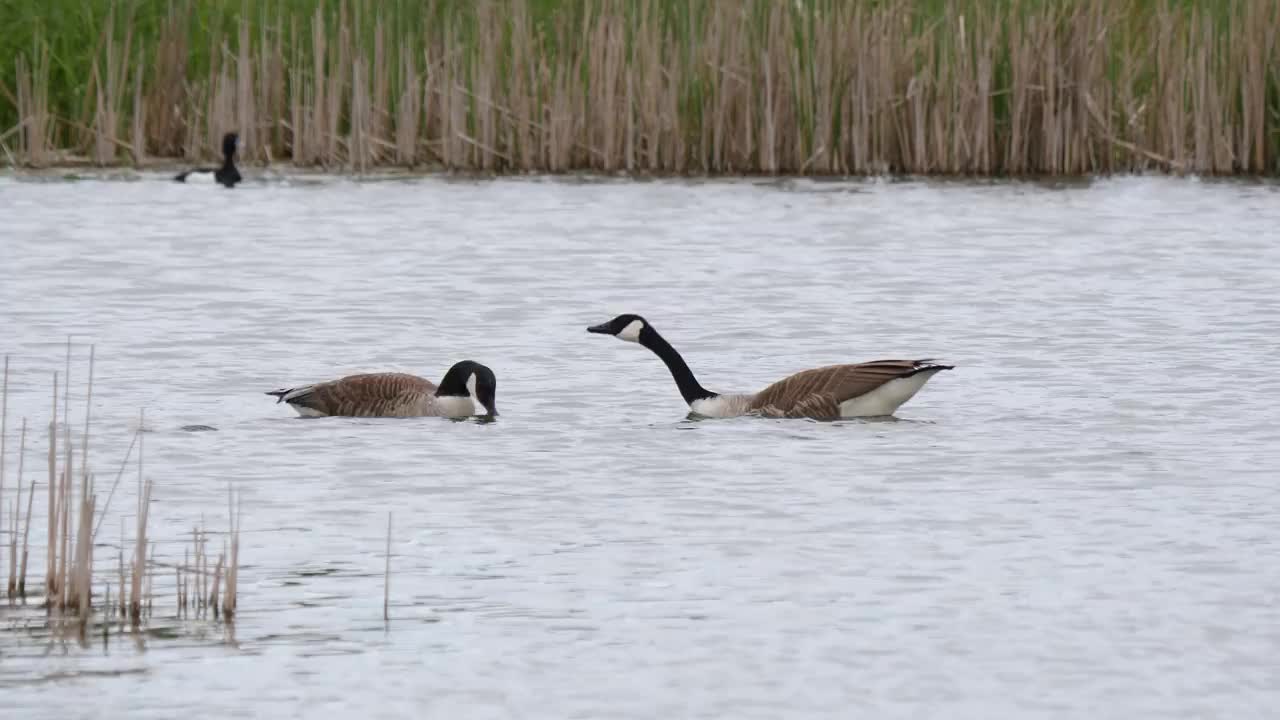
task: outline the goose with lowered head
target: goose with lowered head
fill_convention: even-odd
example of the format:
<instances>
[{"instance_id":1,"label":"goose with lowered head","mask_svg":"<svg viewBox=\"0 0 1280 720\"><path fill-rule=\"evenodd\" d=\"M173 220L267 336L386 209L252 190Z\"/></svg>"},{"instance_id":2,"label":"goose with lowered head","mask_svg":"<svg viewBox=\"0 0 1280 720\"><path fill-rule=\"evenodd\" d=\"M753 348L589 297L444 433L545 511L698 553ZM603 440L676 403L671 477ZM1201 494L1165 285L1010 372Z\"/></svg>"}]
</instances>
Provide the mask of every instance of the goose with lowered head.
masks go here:
<instances>
[{"instance_id":1,"label":"goose with lowered head","mask_svg":"<svg viewBox=\"0 0 1280 720\"><path fill-rule=\"evenodd\" d=\"M692 413L707 417L731 417L754 414L770 417L828 419L883 416L891 415L919 391L935 373L955 367L928 360L882 360L853 364L832 365L803 371L782 379L756 393L724 394L709 391L700 384L682 357L642 316L624 313L607 322L589 327L587 332L609 335L645 346L665 362Z\"/></svg>"},{"instance_id":2,"label":"goose with lowered head","mask_svg":"<svg viewBox=\"0 0 1280 720\"><path fill-rule=\"evenodd\" d=\"M408 417L435 416L456 418L477 415L477 404L485 409L485 416L496 417L496 378L491 369L477 362L464 360L451 367L438 386L427 379L404 373L380 373L352 375L335 380L293 388L284 388L266 392L289 405L304 417L338 416L359 417Z\"/></svg>"}]
</instances>

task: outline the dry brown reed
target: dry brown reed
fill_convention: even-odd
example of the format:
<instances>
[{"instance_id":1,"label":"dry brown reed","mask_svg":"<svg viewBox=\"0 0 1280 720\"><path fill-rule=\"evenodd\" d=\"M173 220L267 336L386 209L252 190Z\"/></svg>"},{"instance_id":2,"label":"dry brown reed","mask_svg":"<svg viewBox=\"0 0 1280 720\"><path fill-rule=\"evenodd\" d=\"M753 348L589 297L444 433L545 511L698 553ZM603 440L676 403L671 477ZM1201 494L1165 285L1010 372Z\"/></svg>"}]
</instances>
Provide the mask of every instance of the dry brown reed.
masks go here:
<instances>
[{"instance_id":1,"label":"dry brown reed","mask_svg":"<svg viewBox=\"0 0 1280 720\"><path fill-rule=\"evenodd\" d=\"M10 517L9 566L7 588L7 593L11 603L17 596L18 589L19 551L18 536L20 526L20 514L22 506L22 483L25 461L27 422L25 416L22 421L20 434L17 479L17 498L11 510Z\"/></svg>"},{"instance_id":2,"label":"dry brown reed","mask_svg":"<svg viewBox=\"0 0 1280 720\"><path fill-rule=\"evenodd\" d=\"M26 599L26 582L29 554L29 544L32 512L36 483L33 479L28 495L28 501L23 533L23 546L17 588L18 597ZM21 480L21 471L18 479Z\"/></svg>"},{"instance_id":3,"label":"dry brown reed","mask_svg":"<svg viewBox=\"0 0 1280 720\"><path fill-rule=\"evenodd\" d=\"M389 621L389 603L390 581L391 555L392 515L389 511L388 516L385 558L384 581L384 621Z\"/></svg>"},{"instance_id":4,"label":"dry brown reed","mask_svg":"<svg viewBox=\"0 0 1280 720\"><path fill-rule=\"evenodd\" d=\"M92 144L92 158L96 165L113 165L117 158L117 145L127 145L122 140L120 132L121 116L132 54L133 26L132 17L126 18L124 25L127 29L122 43L116 36L114 14L117 4L112 2L100 42L102 49L101 62L96 56L93 62L90 83L95 101L94 111L89 128ZM134 72L135 77L143 72L140 64ZM127 5L132 10L136 5L131 3ZM134 111L138 111L140 102L135 105Z\"/></svg>"},{"instance_id":5,"label":"dry brown reed","mask_svg":"<svg viewBox=\"0 0 1280 720\"><path fill-rule=\"evenodd\" d=\"M19 124L17 153L22 162L33 167L43 167L51 162L54 130L54 119L49 106L50 75L49 50L47 45L39 45L29 60L26 55L17 56L15 63L17 95L16 107Z\"/></svg>"},{"instance_id":6,"label":"dry brown reed","mask_svg":"<svg viewBox=\"0 0 1280 720\"><path fill-rule=\"evenodd\" d=\"M144 443L145 413L139 413L139 425L113 484L112 495L128 465L135 443L138 490L132 538L125 537L125 520L122 516L114 601L110 591L114 582L94 575L98 533L109 509L111 494L100 504L89 451L97 349L90 345L83 436L72 437L69 407L71 399L65 380L71 373L70 343L65 368L54 374L48 456L49 501L44 600L51 628L78 628L82 639L97 613L105 624L115 616L137 628L153 615L156 569L163 566L157 559L157 544L150 540L150 509L155 483L144 475ZM212 566L207 556L207 534L197 528L198 556L194 568L188 561L177 567L178 616L185 614L188 584L193 575L200 585L199 602L206 616L230 618L235 609L236 581L238 573L240 512L237 506L231 517L231 554L223 552ZM21 521L28 422L23 417L18 446L18 500L9 507L8 570L7 595L11 603L26 600L26 579L36 481L27 487L25 527ZM0 387L0 453L7 464L8 362ZM133 542L127 567L125 557L129 539ZM78 442L80 468L73 466Z\"/></svg>"},{"instance_id":7,"label":"dry brown reed","mask_svg":"<svg viewBox=\"0 0 1280 720\"><path fill-rule=\"evenodd\" d=\"M0 537L3 537L3 521L4 517L3 506L6 452L7 448L7 411L8 403L9 357L7 354L4 359L3 382L2 389L0 389ZM23 426L23 435L25 438L25 420ZM21 484L21 477L19 473L19 489ZM11 534L16 533L16 529L11 529ZM10 583L12 583L12 569L10 575ZM11 551L11 567L13 561Z\"/></svg>"},{"instance_id":8,"label":"dry brown reed","mask_svg":"<svg viewBox=\"0 0 1280 720\"><path fill-rule=\"evenodd\" d=\"M219 604L220 600L219 593L225 559L225 551L219 555L214 571L212 587L209 595L208 604L212 609L213 615L216 619L219 614Z\"/></svg>"},{"instance_id":9,"label":"dry brown reed","mask_svg":"<svg viewBox=\"0 0 1280 720\"><path fill-rule=\"evenodd\" d=\"M143 482L140 477L141 490L136 518L136 529L134 539L134 558L131 565L129 609L129 616L135 624L141 620L145 602L143 580L147 570L147 523L153 484L150 480ZM142 450L140 442L139 459L141 467Z\"/></svg>"},{"instance_id":10,"label":"dry brown reed","mask_svg":"<svg viewBox=\"0 0 1280 720\"><path fill-rule=\"evenodd\" d=\"M103 505L103 510L94 528L93 535L95 541L101 528L101 524L105 520L112 500L127 467L134 448L137 444L142 430L140 426L133 434L125 455L121 463L111 488Z\"/></svg>"},{"instance_id":11,"label":"dry brown reed","mask_svg":"<svg viewBox=\"0 0 1280 720\"><path fill-rule=\"evenodd\" d=\"M229 622L233 620L237 611L238 587L239 553L240 536L242 517L242 498L238 495L233 495L229 486L228 514L230 525L230 552L227 566L225 587L223 599L223 614L224 620Z\"/></svg>"},{"instance_id":12,"label":"dry brown reed","mask_svg":"<svg viewBox=\"0 0 1280 720\"><path fill-rule=\"evenodd\" d=\"M241 12L226 35L194 32L201 2L173 2L152 38L138 38L112 15L102 31L88 80L94 101L88 118L54 117L50 110L47 48L17 57L20 163L47 165L53 142L102 164L118 161L117 146L130 147L133 158L213 155L225 130L239 130L248 163L287 159L298 165L365 170L381 164L486 171L573 171L698 174L795 173L1065 174L1158 171L1209 173L1275 173L1280 163L1280 0L1210 3L1091 0L958 0L949 3L731 0L687 4L650 0L577 0L552 10L531 1L426 4L419 22L396 22L396 6L354 0L294 16L281 8Z\"/></svg>"},{"instance_id":13,"label":"dry brown reed","mask_svg":"<svg viewBox=\"0 0 1280 720\"><path fill-rule=\"evenodd\" d=\"M192 528L192 547L191 554L194 564L188 566L190 570L190 574L194 576L195 592L195 599L191 604L198 617L202 615L207 597L204 591L203 584L206 577L207 559L205 552L206 535L201 524Z\"/></svg>"},{"instance_id":14,"label":"dry brown reed","mask_svg":"<svg viewBox=\"0 0 1280 720\"><path fill-rule=\"evenodd\" d=\"M191 544L184 552L183 563L176 568L176 592L178 612L180 616L193 612L197 618L221 618L228 623L234 620L238 576L240 511L237 498L229 487L229 526L227 536L230 542L229 552L225 542L222 550L211 564L208 532L203 521L191 529Z\"/></svg>"},{"instance_id":15,"label":"dry brown reed","mask_svg":"<svg viewBox=\"0 0 1280 720\"><path fill-rule=\"evenodd\" d=\"M175 567L175 591L177 612L179 617L185 616L186 607L186 578L184 577L183 570L186 566L189 559L188 551L184 550L184 563Z\"/></svg>"},{"instance_id":16,"label":"dry brown reed","mask_svg":"<svg viewBox=\"0 0 1280 720\"><path fill-rule=\"evenodd\" d=\"M57 415L58 375L55 371L53 379L53 409L49 427L48 470L48 501L47 546L46 578L45 585L47 598L52 599L56 594L57 589L56 574L57 526L57 471L56 466L57 454L57 434L56 423Z\"/></svg>"}]
</instances>

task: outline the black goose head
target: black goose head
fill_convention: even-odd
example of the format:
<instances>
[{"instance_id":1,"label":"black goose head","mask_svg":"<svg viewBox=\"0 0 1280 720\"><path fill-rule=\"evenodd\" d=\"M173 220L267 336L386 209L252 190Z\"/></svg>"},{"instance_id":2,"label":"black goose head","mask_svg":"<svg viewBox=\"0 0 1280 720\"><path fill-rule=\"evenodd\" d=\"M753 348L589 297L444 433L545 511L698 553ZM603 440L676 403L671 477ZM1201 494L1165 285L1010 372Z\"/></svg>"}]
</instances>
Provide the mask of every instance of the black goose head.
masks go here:
<instances>
[{"instance_id":1,"label":"black goose head","mask_svg":"<svg viewBox=\"0 0 1280 720\"><path fill-rule=\"evenodd\" d=\"M643 335L653 331L651 327L643 317L635 314L622 314L607 322L586 328L589 333L611 335L625 341L640 343Z\"/></svg>"},{"instance_id":2,"label":"black goose head","mask_svg":"<svg viewBox=\"0 0 1280 720\"><path fill-rule=\"evenodd\" d=\"M441 381L436 392L437 396L474 397L486 410L486 414L491 417L499 415L496 409L496 377L492 370L486 366L471 360L463 360L452 366Z\"/></svg>"},{"instance_id":3,"label":"black goose head","mask_svg":"<svg viewBox=\"0 0 1280 720\"><path fill-rule=\"evenodd\" d=\"M230 132L224 135L222 142L222 152L227 162L231 162L232 158L237 151L238 143L238 133Z\"/></svg>"}]
</instances>

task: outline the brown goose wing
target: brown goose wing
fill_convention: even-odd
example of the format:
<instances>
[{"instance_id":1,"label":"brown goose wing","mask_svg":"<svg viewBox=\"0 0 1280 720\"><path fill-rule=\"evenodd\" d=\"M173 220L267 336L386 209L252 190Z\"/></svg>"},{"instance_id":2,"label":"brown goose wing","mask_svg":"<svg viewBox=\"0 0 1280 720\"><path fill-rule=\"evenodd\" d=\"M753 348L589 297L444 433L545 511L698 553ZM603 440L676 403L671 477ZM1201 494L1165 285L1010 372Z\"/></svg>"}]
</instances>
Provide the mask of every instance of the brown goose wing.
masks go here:
<instances>
[{"instance_id":1,"label":"brown goose wing","mask_svg":"<svg viewBox=\"0 0 1280 720\"><path fill-rule=\"evenodd\" d=\"M280 397L283 402L308 408L325 415L373 417L405 414L405 408L421 402L436 391L436 385L426 379L403 373L373 373L348 376L340 379L291 390Z\"/></svg>"},{"instance_id":2,"label":"brown goose wing","mask_svg":"<svg viewBox=\"0 0 1280 720\"><path fill-rule=\"evenodd\" d=\"M834 418L840 415L839 407L841 403L869 392L894 379L909 376L935 365L926 361L898 360L881 360L864 363L826 366L796 373L767 387L755 396L752 408L767 416L786 417Z\"/></svg>"}]
</instances>

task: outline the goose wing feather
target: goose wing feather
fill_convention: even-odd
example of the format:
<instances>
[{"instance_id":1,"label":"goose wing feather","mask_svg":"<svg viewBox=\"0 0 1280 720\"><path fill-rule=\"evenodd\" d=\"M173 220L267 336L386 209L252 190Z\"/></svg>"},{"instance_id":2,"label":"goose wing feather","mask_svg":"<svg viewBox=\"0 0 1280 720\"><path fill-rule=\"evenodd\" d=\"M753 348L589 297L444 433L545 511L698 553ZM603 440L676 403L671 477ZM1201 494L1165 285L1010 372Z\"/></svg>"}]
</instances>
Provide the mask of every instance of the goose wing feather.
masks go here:
<instances>
[{"instance_id":1,"label":"goose wing feather","mask_svg":"<svg viewBox=\"0 0 1280 720\"><path fill-rule=\"evenodd\" d=\"M839 418L841 403L867 393L894 379L907 377L926 369L943 367L929 361L903 360L880 360L865 363L834 365L802 371L772 384L757 394L751 408L766 416L796 418Z\"/></svg>"},{"instance_id":2,"label":"goose wing feather","mask_svg":"<svg viewBox=\"0 0 1280 720\"><path fill-rule=\"evenodd\" d=\"M309 408L325 415L340 416L375 417L419 414L436 390L435 384L423 378L403 373L373 373L348 376L340 379L291 390L281 398L284 402Z\"/></svg>"}]
</instances>

